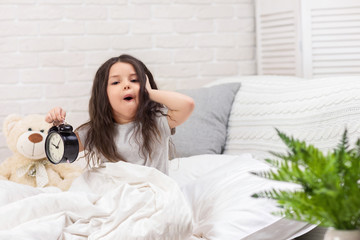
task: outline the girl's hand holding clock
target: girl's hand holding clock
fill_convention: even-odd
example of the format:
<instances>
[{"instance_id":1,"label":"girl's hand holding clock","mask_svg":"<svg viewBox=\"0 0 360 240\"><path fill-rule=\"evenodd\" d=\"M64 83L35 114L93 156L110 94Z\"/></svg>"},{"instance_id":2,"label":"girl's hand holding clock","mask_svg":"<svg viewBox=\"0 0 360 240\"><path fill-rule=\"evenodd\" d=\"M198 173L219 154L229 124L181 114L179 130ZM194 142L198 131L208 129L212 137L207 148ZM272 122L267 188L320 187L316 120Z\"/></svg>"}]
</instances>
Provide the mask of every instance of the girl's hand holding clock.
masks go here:
<instances>
[{"instance_id":1,"label":"girl's hand holding clock","mask_svg":"<svg viewBox=\"0 0 360 240\"><path fill-rule=\"evenodd\" d=\"M52 109L48 112L48 113L45 118L45 121L49 123L52 123L57 126L58 125L62 123L64 123L66 115L66 111L65 111L60 107L56 107Z\"/></svg>"},{"instance_id":2,"label":"girl's hand holding clock","mask_svg":"<svg viewBox=\"0 0 360 240\"><path fill-rule=\"evenodd\" d=\"M82 151L82 146L76 133L73 132L72 126L64 123L65 122L66 112L60 107L55 107L49 111L44 120L49 123L53 123L54 127L50 128L47 136L45 140L45 151L46 155L50 162L54 164L63 163L67 162L68 163L74 162L77 158L79 151Z\"/></svg>"}]
</instances>

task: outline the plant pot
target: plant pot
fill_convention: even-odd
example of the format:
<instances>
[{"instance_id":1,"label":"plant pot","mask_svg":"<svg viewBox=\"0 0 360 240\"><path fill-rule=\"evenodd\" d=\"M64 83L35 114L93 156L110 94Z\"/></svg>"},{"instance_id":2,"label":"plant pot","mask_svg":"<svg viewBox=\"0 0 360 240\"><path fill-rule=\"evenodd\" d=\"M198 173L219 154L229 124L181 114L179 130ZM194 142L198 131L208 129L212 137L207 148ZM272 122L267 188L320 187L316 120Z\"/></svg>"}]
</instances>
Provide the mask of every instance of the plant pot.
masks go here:
<instances>
[{"instance_id":1,"label":"plant pot","mask_svg":"<svg viewBox=\"0 0 360 240\"><path fill-rule=\"evenodd\" d=\"M360 240L360 230L339 230L331 228L329 228L326 232L325 237L324 235L324 240Z\"/></svg>"}]
</instances>

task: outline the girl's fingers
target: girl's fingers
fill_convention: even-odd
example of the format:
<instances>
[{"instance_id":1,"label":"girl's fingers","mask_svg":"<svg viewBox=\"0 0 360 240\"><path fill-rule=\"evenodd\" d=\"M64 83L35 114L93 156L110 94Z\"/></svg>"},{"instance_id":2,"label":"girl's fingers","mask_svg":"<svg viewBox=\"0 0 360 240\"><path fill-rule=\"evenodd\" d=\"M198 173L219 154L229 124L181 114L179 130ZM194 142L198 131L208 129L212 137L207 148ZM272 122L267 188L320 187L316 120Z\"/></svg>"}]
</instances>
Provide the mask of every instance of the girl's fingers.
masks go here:
<instances>
[{"instance_id":1,"label":"girl's fingers","mask_svg":"<svg viewBox=\"0 0 360 240\"><path fill-rule=\"evenodd\" d=\"M45 115L45 121L49 123L53 122L52 121L52 119L50 113L47 113L46 117Z\"/></svg>"},{"instance_id":2,"label":"girl's fingers","mask_svg":"<svg viewBox=\"0 0 360 240\"><path fill-rule=\"evenodd\" d=\"M146 88L148 91L152 89L147 75L145 75L146 77Z\"/></svg>"},{"instance_id":3,"label":"girl's fingers","mask_svg":"<svg viewBox=\"0 0 360 240\"><path fill-rule=\"evenodd\" d=\"M56 120L56 116L54 110L52 110L48 113L50 114L51 122L54 122Z\"/></svg>"},{"instance_id":4,"label":"girl's fingers","mask_svg":"<svg viewBox=\"0 0 360 240\"><path fill-rule=\"evenodd\" d=\"M66 113L62 108L58 107L54 107L56 108L51 109L47 115L46 116L45 120L50 123L54 123L54 125L59 125L59 124L64 122L66 115Z\"/></svg>"},{"instance_id":5,"label":"girl's fingers","mask_svg":"<svg viewBox=\"0 0 360 240\"><path fill-rule=\"evenodd\" d=\"M58 107L56 108L55 109L55 119L60 122L62 122L65 118L65 114L62 108Z\"/></svg>"},{"instance_id":6,"label":"girl's fingers","mask_svg":"<svg viewBox=\"0 0 360 240\"><path fill-rule=\"evenodd\" d=\"M61 112L60 110L60 114L62 121L65 121L66 116L66 112L62 109L60 107Z\"/></svg>"}]
</instances>

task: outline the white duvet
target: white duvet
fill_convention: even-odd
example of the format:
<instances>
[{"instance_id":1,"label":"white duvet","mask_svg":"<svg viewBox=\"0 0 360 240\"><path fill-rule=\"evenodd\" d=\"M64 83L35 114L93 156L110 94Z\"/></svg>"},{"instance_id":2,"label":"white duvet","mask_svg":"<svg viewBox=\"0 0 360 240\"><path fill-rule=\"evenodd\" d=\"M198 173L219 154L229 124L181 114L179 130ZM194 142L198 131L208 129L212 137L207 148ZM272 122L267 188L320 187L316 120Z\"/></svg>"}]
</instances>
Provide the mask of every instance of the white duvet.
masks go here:
<instances>
[{"instance_id":1,"label":"white duvet","mask_svg":"<svg viewBox=\"0 0 360 240\"><path fill-rule=\"evenodd\" d=\"M170 176L177 181L192 209L193 215L194 226L192 239L225 240L238 240L242 239L253 240L281 240L292 239L309 231L315 227L307 223L293 221L271 214L279 210L274 201L267 199L256 199L251 197L253 193L272 188L293 189L299 186L276 181L272 181L255 176L250 173L252 171L263 171L269 169L269 165L255 159L249 154L243 154L241 155L199 155L186 158L181 158L171 161L170 170Z\"/></svg>"},{"instance_id":2,"label":"white duvet","mask_svg":"<svg viewBox=\"0 0 360 240\"><path fill-rule=\"evenodd\" d=\"M167 176L154 169L127 163L121 162L117 163L106 163L104 167L89 171L76 180L68 192L62 192L56 188L34 188L6 181L0 181L0 239L50 240L55 239L150 239L158 240L163 239L188 239L192 232L192 220L191 211L186 202L176 183Z\"/></svg>"},{"instance_id":3,"label":"white duvet","mask_svg":"<svg viewBox=\"0 0 360 240\"><path fill-rule=\"evenodd\" d=\"M280 240L291 239L310 230L315 227L305 223L289 221L271 213L278 210L275 203L267 199L255 199L250 196L255 192L276 187L294 187L250 175L250 171L266 170L270 167L247 154L235 156L225 155L200 155L187 158L179 158L171 161L168 177L155 169L122 162L116 163L106 163L105 167L88 171L75 181L68 192L62 192L56 188L35 188L6 181L0 181L0 239L50 240L55 239L101 239L184 240L190 239L227 240L251 239L258 240Z\"/></svg>"}]
</instances>

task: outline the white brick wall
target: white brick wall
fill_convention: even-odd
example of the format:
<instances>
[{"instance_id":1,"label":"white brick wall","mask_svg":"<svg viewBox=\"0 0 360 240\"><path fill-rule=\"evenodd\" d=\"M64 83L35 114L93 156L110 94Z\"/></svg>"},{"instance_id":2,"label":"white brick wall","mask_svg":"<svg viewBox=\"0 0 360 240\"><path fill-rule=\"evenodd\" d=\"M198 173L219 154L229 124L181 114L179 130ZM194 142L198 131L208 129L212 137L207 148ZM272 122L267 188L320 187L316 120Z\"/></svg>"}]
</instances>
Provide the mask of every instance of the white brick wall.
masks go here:
<instances>
[{"instance_id":1,"label":"white brick wall","mask_svg":"<svg viewBox=\"0 0 360 240\"><path fill-rule=\"evenodd\" d=\"M45 114L52 106L63 106L68 112L67 121L75 127L87 119L87 107L93 76L97 68L108 58L126 53L136 56L145 62L153 73L160 88L167 89L200 87L210 81L222 77L238 75L255 75L255 37L254 0L0 0L0 129L5 117L13 112L22 115L33 113ZM11 154L6 145L5 138L1 132L0 137L0 162Z\"/></svg>"}]
</instances>

